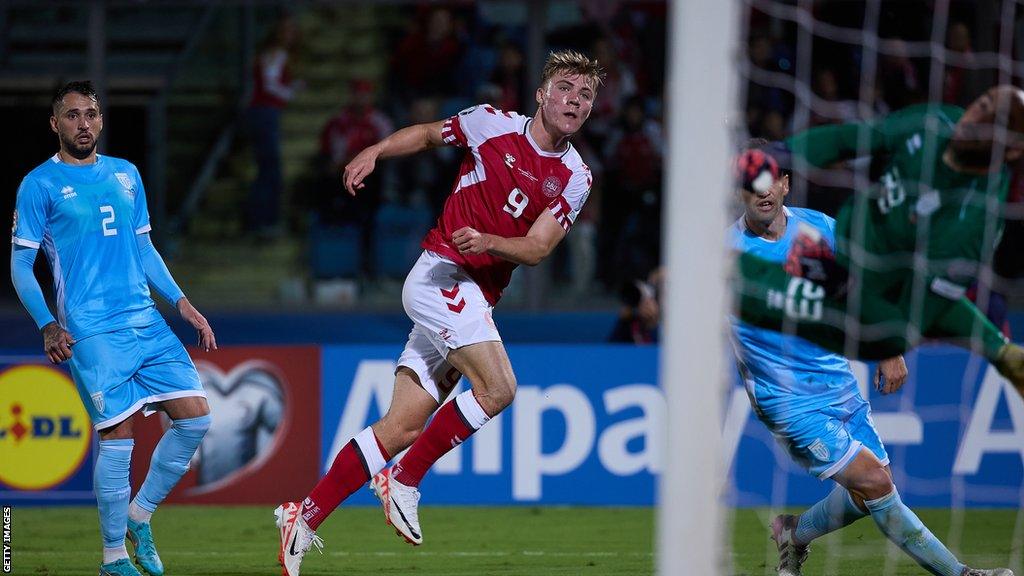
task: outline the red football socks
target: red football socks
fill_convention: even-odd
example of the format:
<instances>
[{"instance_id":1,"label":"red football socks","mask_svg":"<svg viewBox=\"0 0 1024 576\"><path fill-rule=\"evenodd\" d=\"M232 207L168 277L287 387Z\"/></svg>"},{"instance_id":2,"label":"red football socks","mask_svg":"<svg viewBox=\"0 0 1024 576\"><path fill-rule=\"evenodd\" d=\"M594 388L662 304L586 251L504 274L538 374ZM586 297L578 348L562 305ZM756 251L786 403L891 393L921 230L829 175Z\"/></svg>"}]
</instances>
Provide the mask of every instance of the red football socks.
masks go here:
<instances>
[{"instance_id":1,"label":"red football socks","mask_svg":"<svg viewBox=\"0 0 1024 576\"><path fill-rule=\"evenodd\" d=\"M468 390L460 394L454 400L443 405L438 411L431 422L403 457L401 461L395 465L392 478L407 486L417 487L429 468L445 454L463 442L490 419L472 396L472 391Z\"/></svg>"},{"instance_id":2,"label":"red football socks","mask_svg":"<svg viewBox=\"0 0 1024 576\"><path fill-rule=\"evenodd\" d=\"M336 457L327 473L317 484L304 501L301 512L303 519L313 531L349 496L363 486L371 477L382 469L390 457L370 428L366 428L342 448Z\"/></svg>"}]
</instances>

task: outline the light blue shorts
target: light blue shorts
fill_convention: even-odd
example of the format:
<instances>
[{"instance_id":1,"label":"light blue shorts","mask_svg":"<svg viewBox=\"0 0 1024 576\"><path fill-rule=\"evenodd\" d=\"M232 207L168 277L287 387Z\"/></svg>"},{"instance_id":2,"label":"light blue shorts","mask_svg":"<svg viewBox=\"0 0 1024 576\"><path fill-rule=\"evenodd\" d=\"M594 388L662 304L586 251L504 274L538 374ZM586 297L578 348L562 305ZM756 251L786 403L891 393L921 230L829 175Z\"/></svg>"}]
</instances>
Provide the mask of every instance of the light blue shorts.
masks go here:
<instances>
[{"instance_id":1,"label":"light blue shorts","mask_svg":"<svg viewBox=\"0 0 1024 576\"><path fill-rule=\"evenodd\" d=\"M71 374L96 430L100 430L116 425L142 409L149 415L153 412L149 404L189 396L206 396L194 364L180 341L165 322L161 321L142 328L129 328L93 335L76 342L72 348L72 357L69 361Z\"/></svg>"},{"instance_id":2,"label":"light blue shorts","mask_svg":"<svg viewBox=\"0 0 1024 576\"><path fill-rule=\"evenodd\" d=\"M784 418L774 419L771 414L760 414L761 418L782 446L787 449L793 459L819 479L828 479L845 468L863 447L871 450L884 466L889 464L889 458L872 420L870 406L859 394L843 402L798 413L786 414Z\"/></svg>"}]
</instances>

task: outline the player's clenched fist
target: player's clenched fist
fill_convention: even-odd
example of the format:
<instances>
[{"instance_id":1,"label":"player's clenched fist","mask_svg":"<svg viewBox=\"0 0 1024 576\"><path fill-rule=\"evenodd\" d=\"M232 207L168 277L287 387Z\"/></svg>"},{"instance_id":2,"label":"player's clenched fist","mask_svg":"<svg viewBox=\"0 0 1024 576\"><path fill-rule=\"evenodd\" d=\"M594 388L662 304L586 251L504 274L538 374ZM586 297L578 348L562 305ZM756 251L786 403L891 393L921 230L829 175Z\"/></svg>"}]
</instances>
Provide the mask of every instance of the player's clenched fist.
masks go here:
<instances>
[{"instance_id":1,"label":"player's clenched fist","mask_svg":"<svg viewBox=\"0 0 1024 576\"><path fill-rule=\"evenodd\" d=\"M357 190L361 189L365 186L363 182L367 176L371 174L375 168L375 163L379 153L376 146L370 146L361 151L352 161L347 164L344 170L343 177L344 187L350 194L354 196Z\"/></svg>"},{"instance_id":2,"label":"player's clenched fist","mask_svg":"<svg viewBox=\"0 0 1024 576\"><path fill-rule=\"evenodd\" d=\"M909 374L905 361L902 355L883 360L878 363L875 374L874 379L875 388L883 394L889 394L898 391L904 384Z\"/></svg>"},{"instance_id":3,"label":"player's clenched fist","mask_svg":"<svg viewBox=\"0 0 1024 576\"><path fill-rule=\"evenodd\" d=\"M463 254L482 254L487 252L491 247L491 235L481 233L470 227L463 227L453 233L452 240L457 249Z\"/></svg>"},{"instance_id":4,"label":"player's clenched fist","mask_svg":"<svg viewBox=\"0 0 1024 576\"><path fill-rule=\"evenodd\" d=\"M75 342L74 338L63 328L56 322L51 322L42 328L44 340L44 350L49 360L54 364L59 364L71 358L72 354L71 347Z\"/></svg>"}]
</instances>

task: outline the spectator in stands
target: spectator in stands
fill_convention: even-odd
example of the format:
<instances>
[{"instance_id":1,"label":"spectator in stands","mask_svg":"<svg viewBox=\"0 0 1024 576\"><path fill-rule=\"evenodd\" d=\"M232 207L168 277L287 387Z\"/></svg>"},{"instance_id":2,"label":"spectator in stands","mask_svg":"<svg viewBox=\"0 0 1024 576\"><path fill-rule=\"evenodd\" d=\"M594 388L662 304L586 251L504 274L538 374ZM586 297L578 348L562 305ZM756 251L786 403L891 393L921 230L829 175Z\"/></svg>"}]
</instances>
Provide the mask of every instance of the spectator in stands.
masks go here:
<instances>
[{"instance_id":1,"label":"spectator in stands","mask_svg":"<svg viewBox=\"0 0 1024 576\"><path fill-rule=\"evenodd\" d=\"M520 110L524 101L522 91L525 85L523 55L519 48L510 42L506 42L500 47L497 65L491 76L490 83L500 88L500 100L490 102L500 110Z\"/></svg>"},{"instance_id":2,"label":"spectator in stands","mask_svg":"<svg viewBox=\"0 0 1024 576\"><path fill-rule=\"evenodd\" d=\"M320 150L327 160L329 170L336 176L339 172L368 142L372 143L381 139L380 134L389 134L393 129L393 125L389 117L377 108L373 82L363 79L356 79L350 83L350 103L327 121L320 134Z\"/></svg>"},{"instance_id":3,"label":"spectator in stands","mask_svg":"<svg viewBox=\"0 0 1024 576\"><path fill-rule=\"evenodd\" d=\"M610 169L615 171L616 186L621 189L630 190L645 190L660 185L661 166L663 150L663 142L661 126L647 114L644 99L638 95L627 100L617 124L610 134L605 147L605 156L608 160Z\"/></svg>"},{"instance_id":4,"label":"spectator in stands","mask_svg":"<svg viewBox=\"0 0 1024 576\"><path fill-rule=\"evenodd\" d=\"M399 41L391 60L391 77L395 83L393 87L398 93L425 96L451 95L455 88L455 71L465 48L464 41L457 28L452 12L446 8L434 8L427 13L426 17L413 19L408 35Z\"/></svg>"},{"instance_id":5,"label":"spectator in stands","mask_svg":"<svg viewBox=\"0 0 1024 576\"><path fill-rule=\"evenodd\" d=\"M587 134L594 139L594 144L603 147L605 141L620 115L625 102L637 93L636 82L632 72L619 58L615 47L608 37L600 37L593 43L591 52L595 58L607 70L607 77L602 89L602 98L596 101L593 114L588 124Z\"/></svg>"},{"instance_id":6,"label":"spectator in stands","mask_svg":"<svg viewBox=\"0 0 1024 576\"><path fill-rule=\"evenodd\" d=\"M435 220L440 213L444 203L451 190L451 179L455 173L460 157L452 147L440 147L431 154L420 154L394 160L396 183L395 190L403 196L402 200L412 205L426 205L431 212L430 220ZM409 123L416 124L431 122L440 116L437 99L422 96L413 101L409 108Z\"/></svg>"},{"instance_id":7,"label":"spectator in stands","mask_svg":"<svg viewBox=\"0 0 1024 576\"><path fill-rule=\"evenodd\" d=\"M788 129L789 123L780 111L773 110L767 113L762 120L760 135L761 136L771 141L776 141L784 139L791 131Z\"/></svg>"},{"instance_id":8,"label":"spectator in stands","mask_svg":"<svg viewBox=\"0 0 1024 576\"><path fill-rule=\"evenodd\" d=\"M926 88L919 77L918 69L907 55L905 42L899 40L893 40L890 45L892 51L878 54L878 82L887 98L886 104L890 109L897 110L921 101L927 96L924 92Z\"/></svg>"},{"instance_id":9,"label":"spectator in stands","mask_svg":"<svg viewBox=\"0 0 1024 576\"><path fill-rule=\"evenodd\" d=\"M593 179L590 195L587 203L577 218L573 228L573 234L566 239L570 264L568 270L572 293L577 296L584 297L592 294L595 288L594 281L597 271L598 258L597 251L598 234L601 224L601 207L604 202L604 191L605 173L603 153L592 145L586 135L578 135L574 140L574 146L584 161L590 168Z\"/></svg>"},{"instance_id":10,"label":"spectator in stands","mask_svg":"<svg viewBox=\"0 0 1024 576\"><path fill-rule=\"evenodd\" d=\"M370 177L374 181L367 192L354 197L339 192L339 178L344 166L366 147L382 139L393 131L393 125L389 117L377 108L373 83L364 79L358 79L351 83L350 102L326 123L320 134L320 155L324 174L318 194L318 216L321 224L328 225L351 223L359 227L362 259L361 273L367 278L373 278L373 237L377 213L381 203L381 189L378 172Z\"/></svg>"},{"instance_id":11,"label":"spectator in stands","mask_svg":"<svg viewBox=\"0 0 1024 576\"><path fill-rule=\"evenodd\" d=\"M605 152L608 189L616 191L603 197L601 238L599 242L599 261L612 265L610 269L601 272L613 287L624 279L647 271L657 263L651 260L657 252L660 241L660 206L663 145L661 126L647 115L643 98L636 96L628 100L616 125L606 141Z\"/></svg>"},{"instance_id":12,"label":"spectator in stands","mask_svg":"<svg viewBox=\"0 0 1024 576\"><path fill-rule=\"evenodd\" d=\"M489 78L497 66L499 55L499 47L507 43L506 34L498 27L489 24L478 16L468 27L465 44L455 75L454 93L466 99L461 104L460 110L480 101L472 98L482 80Z\"/></svg>"},{"instance_id":13,"label":"spectator in stands","mask_svg":"<svg viewBox=\"0 0 1024 576\"><path fill-rule=\"evenodd\" d=\"M252 186L246 209L245 229L262 237L271 237L282 233L279 222L280 210L280 199L283 186L280 147L280 114L287 104L304 85L303 81L292 78L291 62L294 55L298 34L294 21L286 16L278 20L272 31L260 49L254 64L254 85L252 98L246 113L249 131L258 171L257 177Z\"/></svg>"},{"instance_id":14,"label":"spectator in stands","mask_svg":"<svg viewBox=\"0 0 1024 576\"><path fill-rule=\"evenodd\" d=\"M856 120L858 116L858 103L853 100L848 100L841 97L839 84L834 71L830 68L822 68L815 73L813 86L814 92L818 99L815 106L811 111L811 126L826 124L844 123Z\"/></svg>"},{"instance_id":15,"label":"spectator in stands","mask_svg":"<svg viewBox=\"0 0 1024 576\"><path fill-rule=\"evenodd\" d=\"M619 295L621 306L618 318L609 337L609 341L615 343L650 344L656 343L659 339L660 307L654 285L648 281L640 280L632 280L623 284Z\"/></svg>"},{"instance_id":16,"label":"spectator in stands","mask_svg":"<svg viewBox=\"0 0 1024 576\"><path fill-rule=\"evenodd\" d=\"M761 84L752 73L747 85L748 104L747 111L747 120L750 133L764 135L765 131L764 124L770 114L774 113L784 120L792 112L792 98L784 91L776 87ZM748 55L751 66L759 71L792 74L791 60L786 53L783 43L765 34L753 33L748 46Z\"/></svg>"},{"instance_id":17,"label":"spectator in stands","mask_svg":"<svg viewBox=\"0 0 1024 576\"><path fill-rule=\"evenodd\" d=\"M943 85L943 102L964 107L972 101L978 92L976 74L976 63L973 51L970 30L964 22L954 22L949 25L946 48L948 48L950 61L946 67Z\"/></svg>"}]
</instances>

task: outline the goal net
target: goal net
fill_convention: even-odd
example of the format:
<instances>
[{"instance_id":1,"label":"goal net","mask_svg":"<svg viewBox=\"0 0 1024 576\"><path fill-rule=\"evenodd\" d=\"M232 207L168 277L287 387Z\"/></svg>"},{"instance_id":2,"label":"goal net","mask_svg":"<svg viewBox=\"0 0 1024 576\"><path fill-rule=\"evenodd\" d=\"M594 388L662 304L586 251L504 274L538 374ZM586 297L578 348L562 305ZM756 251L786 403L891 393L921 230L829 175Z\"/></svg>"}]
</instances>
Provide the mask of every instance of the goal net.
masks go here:
<instances>
[{"instance_id":1,"label":"goal net","mask_svg":"<svg viewBox=\"0 0 1024 576\"><path fill-rule=\"evenodd\" d=\"M835 483L810 475L759 419L747 395L755 395L728 360L716 366L713 354L730 359L733 350L713 337L732 333L725 322L702 333L703 313L719 304L712 294L736 285L737 307L761 299L744 321L808 339L850 358L860 396L867 400L901 498L963 563L980 568L1007 567L1021 573L1024 533L1024 400L993 364L999 331L1011 342L1024 338L1022 274L1024 215L1024 163L1017 162L1012 103L994 96L989 103L992 120L971 137L991 144L981 152L952 144L965 111L995 85L1021 86L1024 69L1024 4L1015 0L846 1L742 0L722 8L680 2L669 39L674 91L708 91L737 104L719 117L713 103L675 92L669 96L671 150L666 235L670 289L662 371L670 404L670 434L697 435L694 444L674 444L662 491L660 570L669 575L674 550L667 547L672 528L698 530L700 521L670 519L671 514L722 516L722 528L710 522L717 543L707 546L719 573L774 574L779 559L769 526L778 513L798 514L829 494ZM710 228L734 223L744 213L732 180L697 176L731 162L734 154L755 144L776 158L790 185L786 205L819 211L836 220L831 248L841 270L826 270L825 280L789 280L777 286L763 268L738 266L731 272L708 263L711 242L731 243ZM866 518L815 541L806 572L824 574L911 574L924 572ZM727 11L735 42L724 41L733 74L709 71L687 58L686 47L713 62L718 42L684 20L686 12ZM909 376L901 389L886 395L874 385L877 360L897 353L903 345ZM671 472L673 463L714 471L686 448L724 455L713 499L701 480ZM814 279L816 254L790 261L788 269ZM696 482L696 495L672 497L675 481ZM729 159L719 159L715 131L729 134ZM709 443L704 426L717 415L723 434ZM943 302L971 301L957 322ZM719 190L733 205L697 198L708 190ZM708 278L702 294L685 292L694 278ZM811 444L827 462L829 446ZM700 247L693 256L674 243ZM706 215L715 209L726 214L721 220ZM676 368L686 377L667 378ZM718 279L732 273L733 285Z\"/></svg>"}]
</instances>

